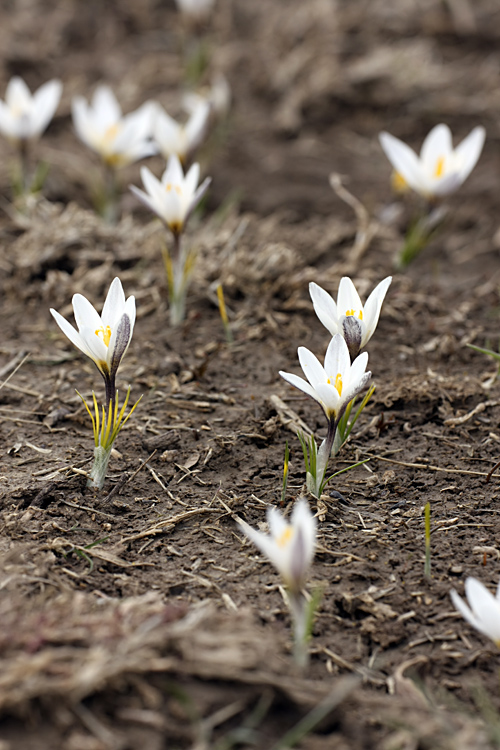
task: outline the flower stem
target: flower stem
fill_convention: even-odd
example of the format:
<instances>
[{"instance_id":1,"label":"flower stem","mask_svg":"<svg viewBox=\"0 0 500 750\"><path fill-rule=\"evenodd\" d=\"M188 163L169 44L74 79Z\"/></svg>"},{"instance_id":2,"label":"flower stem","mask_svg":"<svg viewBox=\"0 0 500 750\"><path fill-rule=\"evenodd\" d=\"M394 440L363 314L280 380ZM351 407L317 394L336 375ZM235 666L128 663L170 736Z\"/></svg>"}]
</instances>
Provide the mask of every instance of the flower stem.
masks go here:
<instances>
[{"instance_id":1,"label":"flower stem","mask_svg":"<svg viewBox=\"0 0 500 750\"><path fill-rule=\"evenodd\" d=\"M29 163L29 147L26 139L21 139L19 146L20 165L21 175L21 194L25 197L28 193L30 188Z\"/></svg>"},{"instance_id":2,"label":"flower stem","mask_svg":"<svg viewBox=\"0 0 500 750\"><path fill-rule=\"evenodd\" d=\"M102 210L102 216L107 223L112 224L116 224L118 221L119 208L118 201L119 194L116 171L112 166L106 164L105 167L104 186L104 190Z\"/></svg>"},{"instance_id":3,"label":"flower stem","mask_svg":"<svg viewBox=\"0 0 500 750\"><path fill-rule=\"evenodd\" d=\"M105 385L106 412L106 414L109 410L111 401L115 402L116 392L116 385L114 376L109 375L104 377Z\"/></svg>"},{"instance_id":4,"label":"flower stem","mask_svg":"<svg viewBox=\"0 0 500 750\"><path fill-rule=\"evenodd\" d=\"M318 449L316 468L316 475L315 479L316 483L316 497L319 498L323 490L325 482L325 478L329 461L337 432L337 426L338 422L334 419L330 419L328 423L328 431L327 436Z\"/></svg>"},{"instance_id":5,"label":"flower stem","mask_svg":"<svg viewBox=\"0 0 500 750\"><path fill-rule=\"evenodd\" d=\"M87 486L100 491L103 488L107 472L110 457L112 449L112 444L107 449L99 445L94 447L94 462L88 478Z\"/></svg>"},{"instance_id":6,"label":"flower stem","mask_svg":"<svg viewBox=\"0 0 500 750\"><path fill-rule=\"evenodd\" d=\"M170 322L172 327L176 327L183 321L185 316L186 298L190 269L191 258L190 254L185 252L184 246L181 240L181 234L178 232L173 232L173 244L171 253L167 250L164 251L164 260L166 269L168 285L170 313Z\"/></svg>"},{"instance_id":7,"label":"flower stem","mask_svg":"<svg viewBox=\"0 0 500 750\"><path fill-rule=\"evenodd\" d=\"M308 623L307 608L307 603L304 596L299 593L293 593L289 592L289 601L290 611L293 623L294 646L293 650L294 660L298 668L302 671L306 669L309 661L309 656L307 643L308 637L307 627Z\"/></svg>"}]
</instances>

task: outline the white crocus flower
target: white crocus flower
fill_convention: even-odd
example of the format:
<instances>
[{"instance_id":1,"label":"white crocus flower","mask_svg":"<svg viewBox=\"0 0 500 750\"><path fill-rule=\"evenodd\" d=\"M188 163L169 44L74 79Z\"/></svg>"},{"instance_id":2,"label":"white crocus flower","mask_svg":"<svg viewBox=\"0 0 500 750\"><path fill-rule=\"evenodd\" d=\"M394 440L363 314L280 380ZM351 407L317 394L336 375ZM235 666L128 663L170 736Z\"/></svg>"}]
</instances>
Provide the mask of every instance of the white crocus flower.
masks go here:
<instances>
[{"instance_id":1,"label":"white crocus flower","mask_svg":"<svg viewBox=\"0 0 500 750\"><path fill-rule=\"evenodd\" d=\"M345 338L352 360L356 357L359 352L367 343L373 334L378 322L382 305L392 278L389 276L379 283L363 305L352 281L349 277L344 277L340 280L336 304L329 293L313 282L308 286L316 315L332 336L339 332Z\"/></svg>"},{"instance_id":2,"label":"white crocus flower","mask_svg":"<svg viewBox=\"0 0 500 750\"><path fill-rule=\"evenodd\" d=\"M110 287L100 316L86 298L80 294L74 294L72 301L75 319L78 327L78 331L62 316L56 310L51 309L52 314L62 331L78 349L92 359L105 379L107 403L115 397L115 375L131 341L136 316L135 299L132 295L126 301L120 278L115 278Z\"/></svg>"},{"instance_id":3,"label":"white crocus flower","mask_svg":"<svg viewBox=\"0 0 500 750\"><path fill-rule=\"evenodd\" d=\"M453 150L451 131L447 125L439 124L432 129L425 139L419 156L405 143L386 132L382 132L379 137L381 145L398 176L416 192L428 199L441 198L455 191L469 175L479 159L485 139L485 129L481 126L474 127L471 133Z\"/></svg>"},{"instance_id":4,"label":"white crocus flower","mask_svg":"<svg viewBox=\"0 0 500 750\"><path fill-rule=\"evenodd\" d=\"M239 522L245 534L261 551L277 569L286 585L292 593L297 594L304 586L306 577L314 556L316 540L316 521L312 514L306 501L302 499L295 504L291 517L290 523L286 521L280 511L273 507L268 509L267 514L270 535L257 531L241 520Z\"/></svg>"},{"instance_id":5,"label":"white crocus flower","mask_svg":"<svg viewBox=\"0 0 500 750\"><path fill-rule=\"evenodd\" d=\"M200 170L199 164L193 164L185 176L177 156L173 155L168 159L167 168L159 181L146 166L141 168L141 177L147 193L134 186L130 186L132 192L166 224L175 236L179 236L183 231L186 221L205 193L212 179L207 177L202 184L198 186Z\"/></svg>"},{"instance_id":6,"label":"white crocus flower","mask_svg":"<svg viewBox=\"0 0 500 750\"><path fill-rule=\"evenodd\" d=\"M42 134L53 117L59 103L62 91L62 84L60 80L54 79L44 84L32 95L25 82L19 77L12 77L6 89L5 101L0 101L0 132L15 143L37 138Z\"/></svg>"},{"instance_id":7,"label":"white crocus flower","mask_svg":"<svg viewBox=\"0 0 500 750\"><path fill-rule=\"evenodd\" d=\"M279 373L285 380L317 401L323 409L327 418L331 422L338 422L349 402L366 387L371 377L371 371L365 372L369 356L366 352L358 356L351 365L350 357L347 345L344 339L340 334L335 334L328 347L323 367L314 354L304 347L299 347L298 352L299 360L307 381L296 375L281 371Z\"/></svg>"},{"instance_id":8,"label":"white crocus flower","mask_svg":"<svg viewBox=\"0 0 500 750\"><path fill-rule=\"evenodd\" d=\"M190 111L190 115L186 124L182 125L172 118L158 105L156 111L153 128L153 135L162 155L167 159L172 155L176 155L183 164L187 163L190 157L202 142L206 134L211 108L210 102L202 97L186 99L187 106Z\"/></svg>"},{"instance_id":9,"label":"white crocus flower","mask_svg":"<svg viewBox=\"0 0 500 750\"><path fill-rule=\"evenodd\" d=\"M496 596L493 596L487 588L478 580L472 577L468 577L465 583L465 590L469 606L462 599L455 590L452 590L451 595L453 603L457 610L461 613L465 620L481 633L489 638L500 648L500 584L498 585Z\"/></svg>"},{"instance_id":10,"label":"white crocus flower","mask_svg":"<svg viewBox=\"0 0 500 750\"><path fill-rule=\"evenodd\" d=\"M88 147L97 152L107 165L114 168L127 165L156 153L156 146L151 142L154 111L153 103L147 102L134 112L124 116L114 94L108 86L102 85L96 89L90 105L82 96L75 97L72 104L73 123L78 136Z\"/></svg>"}]
</instances>

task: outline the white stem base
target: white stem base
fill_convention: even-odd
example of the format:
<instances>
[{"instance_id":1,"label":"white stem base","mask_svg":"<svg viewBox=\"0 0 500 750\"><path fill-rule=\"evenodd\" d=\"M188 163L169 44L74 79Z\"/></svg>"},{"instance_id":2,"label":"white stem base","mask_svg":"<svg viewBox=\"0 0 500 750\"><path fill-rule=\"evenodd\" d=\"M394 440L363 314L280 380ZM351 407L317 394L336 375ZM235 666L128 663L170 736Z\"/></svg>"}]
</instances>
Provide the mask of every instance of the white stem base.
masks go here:
<instances>
[{"instance_id":1,"label":"white stem base","mask_svg":"<svg viewBox=\"0 0 500 750\"><path fill-rule=\"evenodd\" d=\"M99 490L103 488L107 473L108 466L111 453L112 447L107 450L100 446L96 446L94 449L94 462L88 479L87 486Z\"/></svg>"}]
</instances>

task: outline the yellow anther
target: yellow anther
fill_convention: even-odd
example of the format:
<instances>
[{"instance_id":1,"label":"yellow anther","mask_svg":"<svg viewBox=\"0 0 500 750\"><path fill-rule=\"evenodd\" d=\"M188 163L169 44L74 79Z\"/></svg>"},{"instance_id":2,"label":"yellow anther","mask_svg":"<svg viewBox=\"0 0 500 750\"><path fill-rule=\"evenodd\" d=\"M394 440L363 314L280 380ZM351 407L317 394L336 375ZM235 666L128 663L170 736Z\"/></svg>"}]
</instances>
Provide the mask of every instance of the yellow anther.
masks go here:
<instances>
[{"instance_id":1,"label":"yellow anther","mask_svg":"<svg viewBox=\"0 0 500 750\"><path fill-rule=\"evenodd\" d=\"M277 543L279 547L285 547L290 541L293 535L293 530L292 526L288 525L287 527L278 538Z\"/></svg>"},{"instance_id":2,"label":"yellow anther","mask_svg":"<svg viewBox=\"0 0 500 750\"><path fill-rule=\"evenodd\" d=\"M443 176L445 160L444 157L438 157L434 173L434 178L439 178Z\"/></svg>"},{"instance_id":3,"label":"yellow anther","mask_svg":"<svg viewBox=\"0 0 500 750\"><path fill-rule=\"evenodd\" d=\"M362 310L357 311L353 309L351 309L346 311L346 317L351 316L358 317L359 320L363 320L363 314Z\"/></svg>"},{"instance_id":4,"label":"yellow anther","mask_svg":"<svg viewBox=\"0 0 500 750\"><path fill-rule=\"evenodd\" d=\"M103 140L105 144L109 144L113 142L116 138L118 134L121 129L120 123L116 123L108 127L103 136Z\"/></svg>"},{"instance_id":5,"label":"yellow anther","mask_svg":"<svg viewBox=\"0 0 500 750\"><path fill-rule=\"evenodd\" d=\"M341 373L338 373L335 379L335 381L334 385L338 392L339 396L343 395L342 394L342 377Z\"/></svg>"},{"instance_id":6,"label":"yellow anther","mask_svg":"<svg viewBox=\"0 0 500 750\"><path fill-rule=\"evenodd\" d=\"M407 183L403 176L397 171L393 171L391 177L391 185L394 192L399 193L403 193L407 192L409 188Z\"/></svg>"},{"instance_id":7,"label":"yellow anther","mask_svg":"<svg viewBox=\"0 0 500 750\"><path fill-rule=\"evenodd\" d=\"M166 192L171 192L173 188L173 190L180 196L182 195L182 190L180 186L178 185L173 185L169 182L165 187Z\"/></svg>"},{"instance_id":8,"label":"yellow anther","mask_svg":"<svg viewBox=\"0 0 500 750\"><path fill-rule=\"evenodd\" d=\"M111 327L109 325L105 327L103 326L95 331L95 334L102 340L106 347L108 347L112 333Z\"/></svg>"}]
</instances>

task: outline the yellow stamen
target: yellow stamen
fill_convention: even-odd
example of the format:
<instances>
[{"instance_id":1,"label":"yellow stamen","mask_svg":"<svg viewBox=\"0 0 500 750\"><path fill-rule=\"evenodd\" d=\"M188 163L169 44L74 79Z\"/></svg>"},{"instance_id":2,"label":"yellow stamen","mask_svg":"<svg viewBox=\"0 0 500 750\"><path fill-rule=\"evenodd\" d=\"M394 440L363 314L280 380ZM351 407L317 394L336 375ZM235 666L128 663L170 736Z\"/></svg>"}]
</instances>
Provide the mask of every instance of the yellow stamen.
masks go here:
<instances>
[{"instance_id":1,"label":"yellow stamen","mask_svg":"<svg viewBox=\"0 0 500 750\"><path fill-rule=\"evenodd\" d=\"M363 320L363 311L361 310L357 311L353 309L351 309L346 311L346 317L348 316L352 316L356 317L357 316L359 320Z\"/></svg>"},{"instance_id":2,"label":"yellow stamen","mask_svg":"<svg viewBox=\"0 0 500 750\"><path fill-rule=\"evenodd\" d=\"M116 123L108 127L103 136L104 143L108 145L113 142L116 138L118 134L121 129L121 125L118 123Z\"/></svg>"},{"instance_id":3,"label":"yellow stamen","mask_svg":"<svg viewBox=\"0 0 500 750\"><path fill-rule=\"evenodd\" d=\"M343 395L342 394L342 377L341 373L338 373L335 379L335 381L334 385L338 392L339 396Z\"/></svg>"},{"instance_id":4,"label":"yellow stamen","mask_svg":"<svg viewBox=\"0 0 500 750\"><path fill-rule=\"evenodd\" d=\"M277 543L279 547L285 547L290 541L293 535L293 528L289 525L282 533L277 539Z\"/></svg>"},{"instance_id":5,"label":"yellow stamen","mask_svg":"<svg viewBox=\"0 0 500 750\"><path fill-rule=\"evenodd\" d=\"M397 171L393 171L391 177L391 185L394 192L399 193L403 193L407 192L409 188L407 183L403 176Z\"/></svg>"},{"instance_id":6,"label":"yellow stamen","mask_svg":"<svg viewBox=\"0 0 500 750\"><path fill-rule=\"evenodd\" d=\"M434 178L439 178L443 176L445 160L444 157L439 157L437 161L434 173Z\"/></svg>"},{"instance_id":7,"label":"yellow stamen","mask_svg":"<svg viewBox=\"0 0 500 750\"><path fill-rule=\"evenodd\" d=\"M108 347L112 333L111 327L109 325L105 327L103 326L95 331L95 334L102 340L106 347Z\"/></svg>"},{"instance_id":8,"label":"yellow stamen","mask_svg":"<svg viewBox=\"0 0 500 750\"><path fill-rule=\"evenodd\" d=\"M172 188L180 197L182 194L182 190L180 186L178 185L173 185L169 182L165 187L166 192L171 192Z\"/></svg>"}]
</instances>

